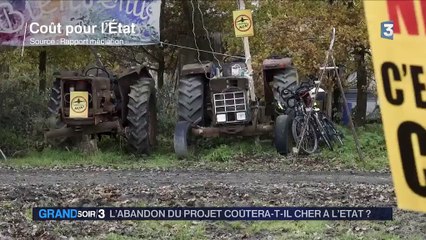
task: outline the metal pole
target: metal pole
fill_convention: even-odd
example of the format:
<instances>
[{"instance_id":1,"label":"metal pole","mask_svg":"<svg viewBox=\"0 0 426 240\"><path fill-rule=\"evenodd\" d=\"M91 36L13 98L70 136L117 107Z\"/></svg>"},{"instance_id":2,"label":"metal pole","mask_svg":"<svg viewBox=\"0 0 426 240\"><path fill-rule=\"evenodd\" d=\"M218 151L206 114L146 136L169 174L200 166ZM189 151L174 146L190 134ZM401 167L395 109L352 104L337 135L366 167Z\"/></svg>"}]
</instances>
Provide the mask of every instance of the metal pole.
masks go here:
<instances>
[{"instance_id":1,"label":"metal pole","mask_svg":"<svg viewBox=\"0 0 426 240\"><path fill-rule=\"evenodd\" d=\"M250 95L250 99L253 103L256 99L254 86L253 73L252 64L250 50L249 41L248 37L243 37L243 41L245 54L246 62L248 73L249 87ZM239 0L239 8L240 10L244 10L245 8L245 4L244 0Z\"/></svg>"}]
</instances>

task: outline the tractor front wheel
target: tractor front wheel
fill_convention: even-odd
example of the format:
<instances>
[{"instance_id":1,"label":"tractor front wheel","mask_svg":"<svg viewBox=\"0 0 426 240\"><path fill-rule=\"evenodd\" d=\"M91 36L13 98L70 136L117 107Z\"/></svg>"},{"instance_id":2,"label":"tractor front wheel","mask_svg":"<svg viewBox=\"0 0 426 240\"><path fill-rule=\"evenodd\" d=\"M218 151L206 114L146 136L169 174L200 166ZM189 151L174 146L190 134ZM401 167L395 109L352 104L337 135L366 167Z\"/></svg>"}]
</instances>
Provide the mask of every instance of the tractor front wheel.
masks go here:
<instances>
[{"instance_id":1,"label":"tractor front wheel","mask_svg":"<svg viewBox=\"0 0 426 240\"><path fill-rule=\"evenodd\" d=\"M280 115L276 118L274 128L274 144L278 153L282 155L286 155L292 151L293 141L291 133L291 127L292 121L289 115Z\"/></svg>"},{"instance_id":2,"label":"tractor front wheel","mask_svg":"<svg viewBox=\"0 0 426 240\"><path fill-rule=\"evenodd\" d=\"M175 129L174 138L174 148L175 152L178 157L179 158L183 158L187 156L188 154L188 140L191 128L191 123L187 121L179 121L176 125Z\"/></svg>"}]
</instances>

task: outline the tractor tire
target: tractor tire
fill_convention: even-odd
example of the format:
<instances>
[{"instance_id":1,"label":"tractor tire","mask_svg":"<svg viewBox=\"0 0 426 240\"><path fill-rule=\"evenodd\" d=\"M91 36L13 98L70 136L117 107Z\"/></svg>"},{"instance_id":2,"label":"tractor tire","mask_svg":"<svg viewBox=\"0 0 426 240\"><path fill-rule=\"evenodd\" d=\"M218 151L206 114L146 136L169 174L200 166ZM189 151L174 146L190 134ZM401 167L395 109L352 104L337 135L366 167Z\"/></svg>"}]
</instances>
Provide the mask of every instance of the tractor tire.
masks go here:
<instances>
[{"instance_id":1,"label":"tractor tire","mask_svg":"<svg viewBox=\"0 0 426 240\"><path fill-rule=\"evenodd\" d=\"M274 128L274 144L276 149L278 153L285 156L285 155L289 154L292 150L293 145L293 141L291 133L291 128L292 120L290 116L286 115L280 115L276 118Z\"/></svg>"},{"instance_id":2,"label":"tractor tire","mask_svg":"<svg viewBox=\"0 0 426 240\"><path fill-rule=\"evenodd\" d=\"M189 122L194 125L203 124L205 119L204 118L205 114L204 97L204 77L201 75L184 76L179 82L178 95L178 105L177 112L179 121L185 121Z\"/></svg>"},{"instance_id":3,"label":"tractor tire","mask_svg":"<svg viewBox=\"0 0 426 240\"><path fill-rule=\"evenodd\" d=\"M175 154L176 154L178 158L185 158L188 154L189 136L191 128L191 123L186 121L179 121L176 125L175 129L174 138L174 146Z\"/></svg>"},{"instance_id":4,"label":"tractor tire","mask_svg":"<svg viewBox=\"0 0 426 240\"><path fill-rule=\"evenodd\" d=\"M60 114L61 93L60 84L60 80L55 79L52 86L49 100L48 104L48 108L49 116L45 122L47 129L51 130L55 130L59 129L66 128L66 124L60 120ZM72 146L78 141L78 137L60 137L62 138L50 139L46 139L47 143L53 147Z\"/></svg>"},{"instance_id":5,"label":"tractor tire","mask_svg":"<svg viewBox=\"0 0 426 240\"><path fill-rule=\"evenodd\" d=\"M51 89L50 100L49 98L48 107L49 113L52 115L56 115L59 113L61 98L61 96L60 81L56 79L55 79L53 83L53 85Z\"/></svg>"},{"instance_id":6,"label":"tractor tire","mask_svg":"<svg viewBox=\"0 0 426 240\"><path fill-rule=\"evenodd\" d=\"M129 150L137 154L148 154L156 144L157 122L155 87L153 79L149 78L141 78L134 84L130 86L129 101L127 106L128 110L127 118L128 124L125 131Z\"/></svg>"},{"instance_id":7,"label":"tractor tire","mask_svg":"<svg viewBox=\"0 0 426 240\"><path fill-rule=\"evenodd\" d=\"M289 67L281 70L277 70L273 77L272 90L273 90L274 100L277 102L282 102L282 97L281 99L280 94L282 90L287 88L293 91L296 90L298 83L298 76L297 71L294 67Z\"/></svg>"}]
</instances>

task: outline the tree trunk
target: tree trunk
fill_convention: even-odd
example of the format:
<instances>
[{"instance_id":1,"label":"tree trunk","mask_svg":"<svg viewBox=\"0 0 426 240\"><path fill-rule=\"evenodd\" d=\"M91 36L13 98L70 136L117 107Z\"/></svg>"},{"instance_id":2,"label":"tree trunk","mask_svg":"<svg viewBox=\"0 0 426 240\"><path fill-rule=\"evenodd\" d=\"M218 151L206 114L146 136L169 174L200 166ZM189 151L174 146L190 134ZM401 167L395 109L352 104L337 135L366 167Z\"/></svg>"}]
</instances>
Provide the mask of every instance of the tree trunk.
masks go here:
<instances>
[{"instance_id":1,"label":"tree trunk","mask_svg":"<svg viewBox=\"0 0 426 240\"><path fill-rule=\"evenodd\" d=\"M46 70L47 54L45 49L42 49L39 53L39 92L44 92L46 89Z\"/></svg>"},{"instance_id":2,"label":"tree trunk","mask_svg":"<svg viewBox=\"0 0 426 240\"><path fill-rule=\"evenodd\" d=\"M164 49L160 47L158 50L158 55L157 53L158 61L157 81L158 90L159 89L163 88L164 82L165 62L164 55ZM161 6L160 21L160 32L164 32L165 25L164 20L165 22L165 15L164 17L165 11L165 4L166 0L162 0ZM160 40L163 41L165 41L164 40L161 34L160 36Z\"/></svg>"},{"instance_id":3,"label":"tree trunk","mask_svg":"<svg viewBox=\"0 0 426 240\"><path fill-rule=\"evenodd\" d=\"M8 64L0 64L0 81L3 80L8 80L9 78L10 71L9 66Z\"/></svg>"},{"instance_id":4,"label":"tree trunk","mask_svg":"<svg viewBox=\"0 0 426 240\"><path fill-rule=\"evenodd\" d=\"M365 58L365 53L364 49L361 49L361 50L357 52L356 58L357 68L357 100L355 116L355 124L358 126L363 126L365 123L366 118L367 102L367 76Z\"/></svg>"},{"instance_id":5,"label":"tree trunk","mask_svg":"<svg viewBox=\"0 0 426 240\"><path fill-rule=\"evenodd\" d=\"M337 109L335 111L338 113L342 112L342 116L340 117L338 117L332 116L332 120L336 122L337 122L337 118L340 122L343 118L343 112L342 105L340 101L341 97L341 94L340 89L336 88L333 93L333 109Z\"/></svg>"},{"instance_id":6,"label":"tree trunk","mask_svg":"<svg viewBox=\"0 0 426 240\"><path fill-rule=\"evenodd\" d=\"M333 85L326 90L327 91L326 98L325 106L326 114L329 119L332 119L332 110L333 92Z\"/></svg>"},{"instance_id":7,"label":"tree trunk","mask_svg":"<svg viewBox=\"0 0 426 240\"><path fill-rule=\"evenodd\" d=\"M158 62L157 79L157 83L158 89L161 89L163 87L164 83L164 79L165 65L164 56L162 53L160 57L159 55L160 61Z\"/></svg>"},{"instance_id":8,"label":"tree trunk","mask_svg":"<svg viewBox=\"0 0 426 240\"><path fill-rule=\"evenodd\" d=\"M206 34L202 26L201 16L197 6L197 0L193 1L194 9L190 1L186 0L182 0L182 6L184 15L186 20L186 24L183 24L182 28L184 28L186 33L184 36L179 36L178 44L190 47L196 48L195 41L197 41L198 48L204 50L210 51ZM179 53L181 53L183 57L181 62L183 65L193 63L198 63L198 55L197 51L189 50L183 50ZM200 52L200 57L201 61L202 61L214 58L209 54ZM194 30L196 37L194 40L193 28L194 24ZM192 16L194 13L194 23L193 21Z\"/></svg>"}]
</instances>

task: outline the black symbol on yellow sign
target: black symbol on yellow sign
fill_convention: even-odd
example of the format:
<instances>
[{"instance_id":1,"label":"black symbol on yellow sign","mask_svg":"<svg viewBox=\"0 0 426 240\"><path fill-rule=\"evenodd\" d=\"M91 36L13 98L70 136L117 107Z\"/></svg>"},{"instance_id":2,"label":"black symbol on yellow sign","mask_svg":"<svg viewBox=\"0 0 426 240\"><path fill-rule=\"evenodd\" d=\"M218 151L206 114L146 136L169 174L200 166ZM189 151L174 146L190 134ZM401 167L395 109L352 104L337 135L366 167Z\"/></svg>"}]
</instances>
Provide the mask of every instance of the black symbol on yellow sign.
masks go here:
<instances>
[{"instance_id":1,"label":"black symbol on yellow sign","mask_svg":"<svg viewBox=\"0 0 426 240\"><path fill-rule=\"evenodd\" d=\"M235 18L235 25L236 29L242 32L245 32L250 30L252 26L252 22L250 18L246 15L240 15Z\"/></svg>"},{"instance_id":2,"label":"black symbol on yellow sign","mask_svg":"<svg viewBox=\"0 0 426 240\"><path fill-rule=\"evenodd\" d=\"M78 97L74 97L71 102L71 109L76 113L83 113L87 108L87 100L84 98L80 96L76 96Z\"/></svg>"}]
</instances>

